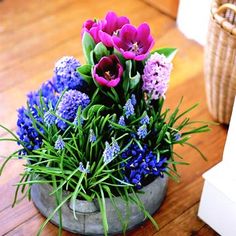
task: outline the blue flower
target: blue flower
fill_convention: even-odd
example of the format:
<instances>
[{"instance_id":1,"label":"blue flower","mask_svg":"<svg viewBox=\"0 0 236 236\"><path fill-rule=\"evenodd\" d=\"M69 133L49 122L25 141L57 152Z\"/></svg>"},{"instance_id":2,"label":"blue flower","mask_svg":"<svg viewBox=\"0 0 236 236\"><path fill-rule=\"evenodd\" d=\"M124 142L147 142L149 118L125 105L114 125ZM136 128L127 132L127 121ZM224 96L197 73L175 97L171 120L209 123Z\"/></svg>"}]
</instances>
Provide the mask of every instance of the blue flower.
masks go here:
<instances>
[{"instance_id":1,"label":"blue flower","mask_svg":"<svg viewBox=\"0 0 236 236\"><path fill-rule=\"evenodd\" d=\"M107 164L111 162L114 158L114 154L113 149L108 142L105 142L105 148L103 154L103 158L105 159L103 159L105 164Z\"/></svg>"},{"instance_id":2,"label":"blue flower","mask_svg":"<svg viewBox=\"0 0 236 236\"><path fill-rule=\"evenodd\" d=\"M140 122L142 125L149 124L150 120L149 116L146 114L140 121Z\"/></svg>"},{"instance_id":3,"label":"blue flower","mask_svg":"<svg viewBox=\"0 0 236 236\"><path fill-rule=\"evenodd\" d=\"M117 155L120 151L120 148L117 142L113 137L112 139L112 145L111 145L107 142L105 142L105 149L103 153L104 161L105 164L107 164L111 162Z\"/></svg>"},{"instance_id":4,"label":"blue flower","mask_svg":"<svg viewBox=\"0 0 236 236\"><path fill-rule=\"evenodd\" d=\"M79 165L79 170L83 173L88 174L86 173L90 173L89 167L89 165L90 167L89 162L87 162L86 167L86 169L84 166L82 162L80 162Z\"/></svg>"},{"instance_id":5,"label":"blue flower","mask_svg":"<svg viewBox=\"0 0 236 236\"><path fill-rule=\"evenodd\" d=\"M124 115L123 117L122 115L119 119L118 124L122 126L126 126Z\"/></svg>"},{"instance_id":6,"label":"blue flower","mask_svg":"<svg viewBox=\"0 0 236 236\"><path fill-rule=\"evenodd\" d=\"M123 109L124 109L124 110L126 117L127 118L132 115L134 114L134 107L132 103L131 99L128 99Z\"/></svg>"},{"instance_id":7,"label":"blue flower","mask_svg":"<svg viewBox=\"0 0 236 236\"><path fill-rule=\"evenodd\" d=\"M139 137L139 139L144 139L147 135L147 126L145 125L143 125L139 127L137 133L137 134Z\"/></svg>"},{"instance_id":8,"label":"blue flower","mask_svg":"<svg viewBox=\"0 0 236 236\"><path fill-rule=\"evenodd\" d=\"M94 133L93 129L90 129L89 134L89 142L94 143L96 141L96 137Z\"/></svg>"},{"instance_id":9,"label":"blue flower","mask_svg":"<svg viewBox=\"0 0 236 236\"><path fill-rule=\"evenodd\" d=\"M70 122L72 122L75 120L79 106L80 108L80 105L83 110L90 102L90 100L89 98L86 94L76 90L70 90L66 92L65 92L58 106L56 113L58 116ZM63 130L68 126L64 120L58 118L57 121L57 126Z\"/></svg>"},{"instance_id":10,"label":"blue flower","mask_svg":"<svg viewBox=\"0 0 236 236\"><path fill-rule=\"evenodd\" d=\"M158 177L158 176L162 177L164 172L165 172L167 165L167 160L169 160L165 157L162 157L158 160L156 155L151 151L148 149L147 145L143 145L143 147L142 148L136 144L131 144L121 155L122 159L127 160L120 164L121 168L123 168L123 172L125 176L124 179L127 183L130 183L135 185L137 189L141 189L143 185L144 181L147 176L154 176Z\"/></svg>"},{"instance_id":11,"label":"blue flower","mask_svg":"<svg viewBox=\"0 0 236 236\"><path fill-rule=\"evenodd\" d=\"M117 142L113 137L112 140L112 146L111 146L113 150L113 154L114 156L118 154L120 151L120 147Z\"/></svg>"},{"instance_id":12,"label":"blue flower","mask_svg":"<svg viewBox=\"0 0 236 236\"><path fill-rule=\"evenodd\" d=\"M179 141L181 138L181 134L180 133L176 133L174 136L174 140L177 141Z\"/></svg>"},{"instance_id":13,"label":"blue flower","mask_svg":"<svg viewBox=\"0 0 236 236\"><path fill-rule=\"evenodd\" d=\"M39 123L43 124L44 120L38 113L38 109L43 113L48 111L49 107L54 108L58 100L58 94L57 96L53 84L49 81L44 83L38 91L29 93L27 96L27 101L28 105L27 109L23 107L18 110L17 130L17 134L24 145L25 149L18 154L24 155L31 151L35 150L40 148L42 144L42 135L44 131L41 126L37 124L37 129L34 127L32 119L29 114L31 114L35 120Z\"/></svg>"},{"instance_id":14,"label":"blue flower","mask_svg":"<svg viewBox=\"0 0 236 236\"><path fill-rule=\"evenodd\" d=\"M52 110L48 110L44 115L44 120L45 124L49 127L54 124L56 120L56 116L52 113Z\"/></svg>"},{"instance_id":15,"label":"blue flower","mask_svg":"<svg viewBox=\"0 0 236 236\"><path fill-rule=\"evenodd\" d=\"M131 102L133 106L135 106L137 102L136 99L136 97L133 93L131 96Z\"/></svg>"},{"instance_id":16,"label":"blue flower","mask_svg":"<svg viewBox=\"0 0 236 236\"><path fill-rule=\"evenodd\" d=\"M80 62L79 64L78 60L71 56L65 56L58 60L55 65L53 81L58 92L62 92L66 89L73 89L86 92L85 91L87 87L87 84L80 75L77 71L77 68L80 67Z\"/></svg>"},{"instance_id":17,"label":"blue flower","mask_svg":"<svg viewBox=\"0 0 236 236\"><path fill-rule=\"evenodd\" d=\"M65 143L60 135L59 135L55 143L54 148L57 150L63 150L65 146Z\"/></svg>"}]
</instances>

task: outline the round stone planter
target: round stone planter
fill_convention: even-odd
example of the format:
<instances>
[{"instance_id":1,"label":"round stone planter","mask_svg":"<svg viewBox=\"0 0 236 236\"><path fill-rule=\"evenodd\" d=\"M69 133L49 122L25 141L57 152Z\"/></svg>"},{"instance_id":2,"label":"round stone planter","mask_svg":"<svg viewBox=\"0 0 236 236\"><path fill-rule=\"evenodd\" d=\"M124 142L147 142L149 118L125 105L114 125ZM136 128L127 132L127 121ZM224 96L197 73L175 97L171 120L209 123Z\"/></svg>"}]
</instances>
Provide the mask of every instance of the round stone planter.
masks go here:
<instances>
[{"instance_id":1,"label":"round stone planter","mask_svg":"<svg viewBox=\"0 0 236 236\"><path fill-rule=\"evenodd\" d=\"M72 208L70 202L62 206L63 222L63 228L68 231L85 235L103 235L103 230L102 219L97 201L91 202L77 200L75 208L77 219L74 218ZM163 178L158 178L156 179L148 185L142 188L142 191L146 194L139 194L139 197L143 203L146 209L152 216L159 208L164 199L166 193L168 177ZM55 202L55 197L49 195L52 191L52 186L47 184L33 184L31 191L31 196L35 205L44 216L47 218L56 206ZM127 230L134 228L146 220L143 214L135 204L130 204L128 211L124 201L119 197L115 197L114 200L124 219L129 214L129 220ZM116 234L122 232L122 226L115 210L109 198L106 198L106 211L109 228L109 234ZM50 222L58 225L59 221L58 215L56 213ZM63 197L67 196L65 192Z\"/></svg>"}]
</instances>

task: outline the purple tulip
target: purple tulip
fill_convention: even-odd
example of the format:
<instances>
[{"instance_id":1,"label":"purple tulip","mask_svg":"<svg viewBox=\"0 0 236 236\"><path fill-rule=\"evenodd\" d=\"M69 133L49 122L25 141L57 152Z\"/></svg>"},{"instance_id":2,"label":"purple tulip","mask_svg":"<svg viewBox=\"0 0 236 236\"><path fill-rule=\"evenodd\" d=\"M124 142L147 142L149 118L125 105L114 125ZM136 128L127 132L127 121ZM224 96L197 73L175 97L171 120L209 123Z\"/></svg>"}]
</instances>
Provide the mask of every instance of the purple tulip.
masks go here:
<instances>
[{"instance_id":1,"label":"purple tulip","mask_svg":"<svg viewBox=\"0 0 236 236\"><path fill-rule=\"evenodd\" d=\"M100 21L91 20L87 20L83 25L82 30L82 36L84 33L85 32L89 33L94 40L96 44L100 42L101 41L99 37L99 30L100 30L102 26L102 22Z\"/></svg>"},{"instance_id":2,"label":"purple tulip","mask_svg":"<svg viewBox=\"0 0 236 236\"><path fill-rule=\"evenodd\" d=\"M118 58L114 55L109 55L111 56L106 56L101 58L97 65L95 65L93 72L93 76L97 83L103 86L110 87L114 87L119 83L123 72L123 68Z\"/></svg>"},{"instance_id":3,"label":"purple tulip","mask_svg":"<svg viewBox=\"0 0 236 236\"><path fill-rule=\"evenodd\" d=\"M102 23L102 28L99 32L99 36L101 41L105 46L109 47L113 47L113 43L112 38L113 35L117 35L119 31L125 24L129 24L129 20L128 18L123 16L119 17L113 12L108 12L106 16L104 21Z\"/></svg>"},{"instance_id":4,"label":"purple tulip","mask_svg":"<svg viewBox=\"0 0 236 236\"><path fill-rule=\"evenodd\" d=\"M150 29L148 25L149 24L143 23L136 29L133 25L129 24L124 25L121 29L119 35L120 36L114 36L112 37L114 45L115 48L120 52L121 52L125 59L133 59L137 61L141 61L145 59L146 59L149 54L150 50L153 46L154 45L154 41L151 35L150 34Z\"/></svg>"}]
</instances>

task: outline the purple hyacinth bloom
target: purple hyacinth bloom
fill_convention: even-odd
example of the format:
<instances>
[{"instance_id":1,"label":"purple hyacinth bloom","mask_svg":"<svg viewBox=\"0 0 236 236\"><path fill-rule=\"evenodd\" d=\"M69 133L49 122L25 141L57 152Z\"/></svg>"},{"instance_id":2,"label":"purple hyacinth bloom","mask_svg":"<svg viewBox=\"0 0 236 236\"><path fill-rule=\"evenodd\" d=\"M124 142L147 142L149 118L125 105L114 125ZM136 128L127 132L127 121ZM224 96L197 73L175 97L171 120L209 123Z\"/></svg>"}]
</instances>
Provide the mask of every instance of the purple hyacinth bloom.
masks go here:
<instances>
[{"instance_id":1,"label":"purple hyacinth bloom","mask_svg":"<svg viewBox=\"0 0 236 236\"><path fill-rule=\"evenodd\" d=\"M146 114L140 121L140 122L142 125L149 124L150 120L149 116Z\"/></svg>"},{"instance_id":2,"label":"purple hyacinth bloom","mask_svg":"<svg viewBox=\"0 0 236 236\"><path fill-rule=\"evenodd\" d=\"M137 131L137 135L139 136L139 139L144 139L147 135L147 126L145 125L143 125L139 127Z\"/></svg>"},{"instance_id":3,"label":"purple hyacinth bloom","mask_svg":"<svg viewBox=\"0 0 236 236\"><path fill-rule=\"evenodd\" d=\"M124 107L123 107L125 114L126 118L127 118L134 114L134 107L132 103L131 99L128 99Z\"/></svg>"},{"instance_id":4,"label":"purple hyacinth bloom","mask_svg":"<svg viewBox=\"0 0 236 236\"><path fill-rule=\"evenodd\" d=\"M80 105L83 110L90 102L90 100L87 94L81 92L76 90L70 90L66 92L65 92L62 97L57 109L56 114L60 117L70 122L72 122L75 120L77 113L79 106L80 108ZM57 126L63 130L67 127L67 126L66 122L58 118L57 121Z\"/></svg>"},{"instance_id":5,"label":"purple hyacinth bloom","mask_svg":"<svg viewBox=\"0 0 236 236\"><path fill-rule=\"evenodd\" d=\"M87 84L80 75L77 71L77 68L81 66L78 60L72 56L64 56L56 62L54 70L53 82L58 92L62 92L66 89L74 89L82 91L85 91L87 87Z\"/></svg>"},{"instance_id":6,"label":"purple hyacinth bloom","mask_svg":"<svg viewBox=\"0 0 236 236\"><path fill-rule=\"evenodd\" d=\"M55 143L54 148L57 150L63 150L65 146L65 142L63 140L61 136L58 136L58 137Z\"/></svg>"},{"instance_id":7,"label":"purple hyacinth bloom","mask_svg":"<svg viewBox=\"0 0 236 236\"><path fill-rule=\"evenodd\" d=\"M167 90L171 71L172 67L172 65L164 55L161 55L157 53L154 53L147 61L144 69L144 73L142 77L143 81L143 88L142 86L143 91L147 92L151 97L151 98L155 100L160 98L161 97L165 98L165 94Z\"/></svg>"},{"instance_id":8,"label":"purple hyacinth bloom","mask_svg":"<svg viewBox=\"0 0 236 236\"><path fill-rule=\"evenodd\" d=\"M145 59L146 59L150 52L150 51L154 44L154 40L150 34L150 29L148 25L149 24L143 23L137 28L130 24L127 24L122 27L118 36L114 36L112 37L115 49L116 48L122 54L124 58L128 59L132 59L137 61L141 61Z\"/></svg>"},{"instance_id":9,"label":"purple hyacinth bloom","mask_svg":"<svg viewBox=\"0 0 236 236\"><path fill-rule=\"evenodd\" d=\"M119 119L118 124L122 126L126 126L124 115L123 117L122 115Z\"/></svg>"},{"instance_id":10,"label":"purple hyacinth bloom","mask_svg":"<svg viewBox=\"0 0 236 236\"><path fill-rule=\"evenodd\" d=\"M48 110L44 115L44 120L45 124L49 127L54 124L56 120L56 116L53 114L51 110Z\"/></svg>"},{"instance_id":11,"label":"purple hyacinth bloom","mask_svg":"<svg viewBox=\"0 0 236 236\"><path fill-rule=\"evenodd\" d=\"M117 56L113 55L109 55L111 56L106 56L101 58L97 65L95 65L93 72L93 76L94 78L97 82L99 84L102 86L111 87L113 87L117 86L120 81L121 78L123 73L123 68Z\"/></svg>"},{"instance_id":12,"label":"purple hyacinth bloom","mask_svg":"<svg viewBox=\"0 0 236 236\"><path fill-rule=\"evenodd\" d=\"M128 18L123 16L119 17L113 12L108 12L106 16L104 21L102 21L102 26L100 31L99 29L99 36L101 41L105 46L109 47L113 47L113 42L112 37L113 35L117 35L119 34L119 30L121 29L123 25L128 24L129 24L129 20Z\"/></svg>"},{"instance_id":13,"label":"purple hyacinth bloom","mask_svg":"<svg viewBox=\"0 0 236 236\"><path fill-rule=\"evenodd\" d=\"M89 33L95 42L96 44L100 42L101 41L99 35L99 31L101 30L102 26L102 21L92 20L91 19L87 20L83 25L82 30L82 37L84 33L85 32Z\"/></svg>"}]
</instances>

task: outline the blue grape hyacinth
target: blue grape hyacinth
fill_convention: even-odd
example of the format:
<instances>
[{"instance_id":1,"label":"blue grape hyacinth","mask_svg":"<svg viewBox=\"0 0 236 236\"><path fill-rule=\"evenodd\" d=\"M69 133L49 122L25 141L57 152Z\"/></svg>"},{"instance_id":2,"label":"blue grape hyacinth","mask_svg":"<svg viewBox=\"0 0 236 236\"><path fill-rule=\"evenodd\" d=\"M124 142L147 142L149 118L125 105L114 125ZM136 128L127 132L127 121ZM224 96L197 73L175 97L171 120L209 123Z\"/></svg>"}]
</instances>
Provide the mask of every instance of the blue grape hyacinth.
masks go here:
<instances>
[{"instance_id":1,"label":"blue grape hyacinth","mask_svg":"<svg viewBox=\"0 0 236 236\"><path fill-rule=\"evenodd\" d=\"M127 182L135 185L137 189L141 189L143 187L144 179L145 181L145 176L150 175L158 177L162 177L164 172L165 172L167 165L167 158L162 156L159 160L157 157L153 152L149 150L149 149L146 144L142 148L136 144L131 144L121 155L122 159L127 160L126 162L121 162L121 166L123 169L125 177L125 181Z\"/></svg>"},{"instance_id":2,"label":"blue grape hyacinth","mask_svg":"<svg viewBox=\"0 0 236 236\"><path fill-rule=\"evenodd\" d=\"M77 68L81 66L78 60L72 56L64 56L56 62L55 66L54 71L53 81L58 92L62 92L66 89L73 89L85 92L87 87L87 83L86 83L78 72L77 73Z\"/></svg>"},{"instance_id":3,"label":"blue grape hyacinth","mask_svg":"<svg viewBox=\"0 0 236 236\"><path fill-rule=\"evenodd\" d=\"M60 118L57 119L57 124L59 128L63 130L68 127L67 123L61 119L64 119L70 122L74 122L75 119L77 114L78 109L81 105L82 110L83 109L90 103L90 100L87 94L81 92L76 90L70 90L66 92L65 92L58 106L56 113Z\"/></svg>"}]
</instances>

